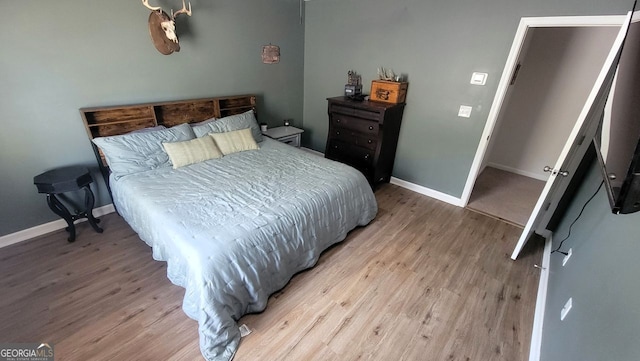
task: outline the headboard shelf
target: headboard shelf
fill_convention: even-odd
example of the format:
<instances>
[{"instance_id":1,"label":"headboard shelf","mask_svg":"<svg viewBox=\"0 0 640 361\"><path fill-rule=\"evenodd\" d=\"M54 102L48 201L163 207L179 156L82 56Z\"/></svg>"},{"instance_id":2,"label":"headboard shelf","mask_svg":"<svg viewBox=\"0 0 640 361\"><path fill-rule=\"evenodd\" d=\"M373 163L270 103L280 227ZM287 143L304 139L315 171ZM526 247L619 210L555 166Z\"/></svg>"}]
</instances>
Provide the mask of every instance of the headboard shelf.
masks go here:
<instances>
[{"instance_id":1,"label":"headboard shelf","mask_svg":"<svg viewBox=\"0 0 640 361\"><path fill-rule=\"evenodd\" d=\"M251 106L248 106L245 105L241 106L236 106L221 108L221 111L228 111L239 110L243 110L247 109L247 110L251 108Z\"/></svg>"},{"instance_id":2,"label":"headboard shelf","mask_svg":"<svg viewBox=\"0 0 640 361\"><path fill-rule=\"evenodd\" d=\"M252 99L244 97L229 97L231 98L222 99L220 100L220 104L221 108L226 109L242 107L245 107L253 105Z\"/></svg>"},{"instance_id":3,"label":"headboard shelf","mask_svg":"<svg viewBox=\"0 0 640 361\"><path fill-rule=\"evenodd\" d=\"M256 100L256 95L239 95L237 96L229 96L193 99L117 106L95 107L81 108L80 112L88 135L90 139L98 137L118 135L145 128L161 125L170 127L184 123L195 123L214 118L218 118L241 113L251 110L255 112ZM100 150L92 143L94 151L102 172L107 182L109 171L105 160Z\"/></svg>"},{"instance_id":4,"label":"headboard shelf","mask_svg":"<svg viewBox=\"0 0 640 361\"><path fill-rule=\"evenodd\" d=\"M103 122L95 124L88 124L87 126L91 128L94 127L100 127L109 125L113 125L129 123L139 121L146 121L155 123L156 120L154 116L153 118L145 118L126 120L119 120L115 121Z\"/></svg>"},{"instance_id":5,"label":"headboard shelf","mask_svg":"<svg viewBox=\"0 0 640 361\"><path fill-rule=\"evenodd\" d=\"M90 140L96 137L123 134L135 130L160 125L170 127L184 123L196 123L212 118L217 118L240 113L250 110L255 110L256 98L252 95L205 98L119 106L93 107L80 109Z\"/></svg>"}]
</instances>

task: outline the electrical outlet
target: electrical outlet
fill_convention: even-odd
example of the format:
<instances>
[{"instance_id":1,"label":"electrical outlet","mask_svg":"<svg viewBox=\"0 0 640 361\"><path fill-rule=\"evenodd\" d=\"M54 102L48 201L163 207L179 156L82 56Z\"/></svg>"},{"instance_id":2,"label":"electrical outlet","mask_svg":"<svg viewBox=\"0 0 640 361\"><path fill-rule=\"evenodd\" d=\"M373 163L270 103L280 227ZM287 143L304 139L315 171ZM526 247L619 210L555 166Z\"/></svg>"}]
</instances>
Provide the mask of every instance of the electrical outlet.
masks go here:
<instances>
[{"instance_id":1,"label":"electrical outlet","mask_svg":"<svg viewBox=\"0 0 640 361\"><path fill-rule=\"evenodd\" d=\"M459 109L458 116L461 117L469 118L471 114L472 108L473 107L469 106L461 105Z\"/></svg>"},{"instance_id":2,"label":"electrical outlet","mask_svg":"<svg viewBox=\"0 0 640 361\"><path fill-rule=\"evenodd\" d=\"M563 268L565 266L569 259L572 255L572 249L570 248L567 253L563 259L562 264Z\"/></svg>"},{"instance_id":3,"label":"electrical outlet","mask_svg":"<svg viewBox=\"0 0 640 361\"><path fill-rule=\"evenodd\" d=\"M565 304L561 311L561 316L560 314L561 321L564 320L571 309L572 307L572 299L571 296Z\"/></svg>"}]
</instances>

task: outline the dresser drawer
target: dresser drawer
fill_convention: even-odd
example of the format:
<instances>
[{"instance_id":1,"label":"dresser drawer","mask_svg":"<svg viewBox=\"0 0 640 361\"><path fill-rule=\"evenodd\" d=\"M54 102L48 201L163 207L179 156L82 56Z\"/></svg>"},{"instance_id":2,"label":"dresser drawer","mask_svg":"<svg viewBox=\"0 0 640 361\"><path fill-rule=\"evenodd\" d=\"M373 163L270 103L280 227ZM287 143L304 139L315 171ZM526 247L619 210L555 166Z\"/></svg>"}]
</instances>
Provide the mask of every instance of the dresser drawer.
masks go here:
<instances>
[{"instance_id":1,"label":"dresser drawer","mask_svg":"<svg viewBox=\"0 0 640 361\"><path fill-rule=\"evenodd\" d=\"M359 109L351 107L341 106L343 105L332 104L329 110L330 113L340 114L350 116L376 121L382 120L382 115L379 111L371 110Z\"/></svg>"},{"instance_id":2,"label":"dresser drawer","mask_svg":"<svg viewBox=\"0 0 640 361\"><path fill-rule=\"evenodd\" d=\"M353 117L340 114L333 113L331 116L331 122L334 127L344 128L352 130L360 133L364 133L368 135L377 135L379 128L379 126L377 122L372 121L360 118Z\"/></svg>"},{"instance_id":3,"label":"dresser drawer","mask_svg":"<svg viewBox=\"0 0 640 361\"><path fill-rule=\"evenodd\" d=\"M330 135L331 139L336 139L341 141L359 146L373 150L375 150L377 146L377 136L372 134L368 136L365 134L358 133L346 128L342 128L334 127L332 132Z\"/></svg>"},{"instance_id":4,"label":"dresser drawer","mask_svg":"<svg viewBox=\"0 0 640 361\"><path fill-rule=\"evenodd\" d=\"M327 150L327 154L329 158L349 164L357 168L368 168L373 164L374 154L372 150L337 140L334 139L329 142L329 147Z\"/></svg>"}]
</instances>

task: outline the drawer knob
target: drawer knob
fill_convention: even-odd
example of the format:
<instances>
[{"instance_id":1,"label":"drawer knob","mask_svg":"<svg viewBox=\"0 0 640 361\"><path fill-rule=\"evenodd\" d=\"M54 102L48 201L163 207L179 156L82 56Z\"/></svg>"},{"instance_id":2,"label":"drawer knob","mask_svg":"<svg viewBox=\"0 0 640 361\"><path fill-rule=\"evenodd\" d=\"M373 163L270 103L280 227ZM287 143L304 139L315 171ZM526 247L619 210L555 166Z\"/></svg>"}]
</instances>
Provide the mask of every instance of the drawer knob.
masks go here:
<instances>
[{"instance_id":1,"label":"drawer knob","mask_svg":"<svg viewBox=\"0 0 640 361\"><path fill-rule=\"evenodd\" d=\"M368 143L371 144L372 142L371 138L370 140L369 138Z\"/></svg>"},{"instance_id":2,"label":"drawer knob","mask_svg":"<svg viewBox=\"0 0 640 361\"><path fill-rule=\"evenodd\" d=\"M336 119L336 122L339 123L342 121L340 119Z\"/></svg>"},{"instance_id":3,"label":"drawer knob","mask_svg":"<svg viewBox=\"0 0 640 361\"><path fill-rule=\"evenodd\" d=\"M364 156L365 157L363 158L368 160L370 156L371 155L367 154Z\"/></svg>"},{"instance_id":4,"label":"drawer knob","mask_svg":"<svg viewBox=\"0 0 640 361\"><path fill-rule=\"evenodd\" d=\"M336 135L340 135L340 131L336 131Z\"/></svg>"},{"instance_id":5,"label":"drawer knob","mask_svg":"<svg viewBox=\"0 0 640 361\"><path fill-rule=\"evenodd\" d=\"M336 145L334 145L334 149L338 149L338 146Z\"/></svg>"},{"instance_id":6,"label":"drawer knob","mask_svg":"<svg viewBox=\"0 0 640 361\"><path fill-rule=\"evenodd\" d=\"M373 130L373 126L369 126L369 130Z\"/></svg>"}]
</instances>

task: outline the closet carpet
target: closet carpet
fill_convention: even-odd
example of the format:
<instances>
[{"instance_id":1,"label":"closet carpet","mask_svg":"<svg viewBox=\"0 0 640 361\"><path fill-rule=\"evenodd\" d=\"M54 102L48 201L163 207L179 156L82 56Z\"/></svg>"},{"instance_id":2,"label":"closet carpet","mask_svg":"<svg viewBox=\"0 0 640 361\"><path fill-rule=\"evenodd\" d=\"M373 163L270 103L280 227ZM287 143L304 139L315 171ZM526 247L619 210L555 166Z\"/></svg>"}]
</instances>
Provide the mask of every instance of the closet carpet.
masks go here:
<instances>
[{"instance_id":1,"label":"closet carpet","mask_svg":"<svg viewBox=\"0 0 640 361\"><path fill-rule=\"evenodd\" d=\"M545 185L543 181L509 172L490 167L486 167L477 180L471 195L467 208L508 222L519 227L524 227Z\"/></svg>"}]
</instances>

